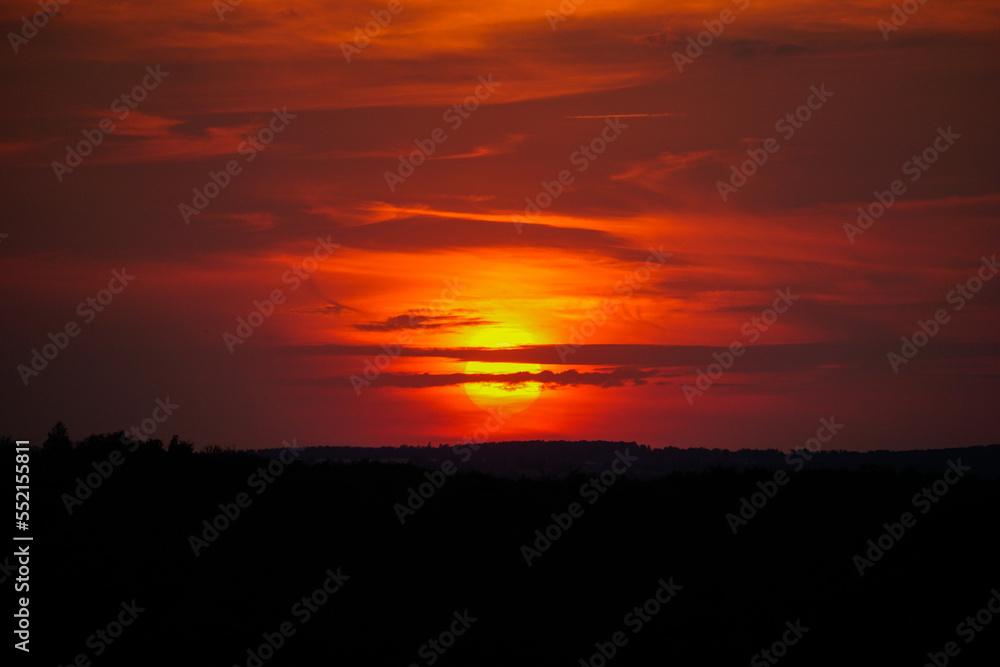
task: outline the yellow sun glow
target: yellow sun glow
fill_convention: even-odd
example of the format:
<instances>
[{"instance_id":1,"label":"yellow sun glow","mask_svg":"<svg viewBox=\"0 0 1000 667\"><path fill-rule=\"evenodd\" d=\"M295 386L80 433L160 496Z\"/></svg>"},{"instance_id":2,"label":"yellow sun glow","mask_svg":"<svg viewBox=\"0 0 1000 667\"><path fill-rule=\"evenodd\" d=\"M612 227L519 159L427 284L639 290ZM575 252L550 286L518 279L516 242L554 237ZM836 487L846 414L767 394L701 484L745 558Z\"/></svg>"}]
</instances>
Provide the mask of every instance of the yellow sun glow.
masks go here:
<instances>
[{"instance_id":1,"label":"yellow sun glow","mask_svg":"<svg viewBox=\"0 0 1000 667\"><path fill-rule=\"evenodd\" d=\"M542 392L542 385L538 382L527 381L514 384L499 382L482 382L466 383L462 386L474 404L484 409L502 407L505 414L521 412L532 404ZM465 343L467 347L494 348L516 347L533 344L534 340L532 334L519 330L512 330L502 327L494 327L474 333ZM483 361L469 361L465 367L465 374L482 374L503 375L528 372L534 374L542 370L539 364L481 362Z\"/></svg>"}]
</instances>

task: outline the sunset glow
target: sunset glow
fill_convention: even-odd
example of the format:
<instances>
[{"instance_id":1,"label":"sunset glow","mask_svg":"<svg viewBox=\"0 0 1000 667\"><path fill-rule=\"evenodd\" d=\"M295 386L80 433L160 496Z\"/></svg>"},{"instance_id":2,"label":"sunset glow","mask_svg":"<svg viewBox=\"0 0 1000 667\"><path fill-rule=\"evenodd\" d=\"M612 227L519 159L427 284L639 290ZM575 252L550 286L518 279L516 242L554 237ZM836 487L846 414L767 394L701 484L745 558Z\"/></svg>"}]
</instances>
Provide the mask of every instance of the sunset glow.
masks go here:
<instances>
[{"instance_id":1,"label":"sunset glow","mask_svg":"<svg viewBox=\"0 0 1000 667\"><path fill-rule=\"evenodd\" d=\"M521 0L485 4L354 2L243 2L222 12L208 0L154 3L73 0L4 55L3 82L8 98L0 131L4 218L0 248L5 295L3 421L41 436L59 418L81 433L112 431L140 421L160 396L182 404L169 428L196 441L260 447L291 437L314 444L382 445L461 442L498 408L510 415L494 439L611 439L661 446L799 447L818 418L834 414L848 425L838 446L859 449L986 444L995 438L1000 280L990 281L1000 238L997 107L1000 13L986 1L928 2L892 30L892 2L586 0L580 3ZM909 340L942 308L949 316L910 359L894 362ZM136 278L90 316L87 304L123 269ZM15 36L37 4L5 2L0 17ZM71 322L81 329L52 359L42 349ZM721 361L736 342L745 353Z\"/></svg>"}]
</instances>

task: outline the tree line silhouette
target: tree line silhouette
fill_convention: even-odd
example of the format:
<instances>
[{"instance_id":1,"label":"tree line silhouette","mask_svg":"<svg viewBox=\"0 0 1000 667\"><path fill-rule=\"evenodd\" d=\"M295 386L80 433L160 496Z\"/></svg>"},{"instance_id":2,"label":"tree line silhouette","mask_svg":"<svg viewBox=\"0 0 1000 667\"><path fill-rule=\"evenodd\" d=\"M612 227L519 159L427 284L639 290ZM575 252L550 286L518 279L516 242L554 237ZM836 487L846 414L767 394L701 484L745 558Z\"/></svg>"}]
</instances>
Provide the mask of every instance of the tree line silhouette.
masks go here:
<instances>
[{"instance_id":1,"label":"tree line silhouette","mask_svg":"<svg viewBox=\"0 0 1000 667\"><path fill-rule=\"evenodd\" d=\"M920 465L886 466L880 456L837 454L850 465L834 467L835 459L802 470L735 536L724 518L774 473L747 453L717 456L636 448L637 466L662 456L702 467L664 471L656 465L623 476L528 568L520 548L579 497L579 488L612 460L605 454L627 443L491 443L455 474L402 526L392 508L450 452L448 447L416 447L360 452L307 448L197 556L188 539L249 487L248 480L275 459L275 453L196 446L179 438L143 441L133 449L118 431L73 441L60 422L32 455L32 610L38 659L68 665L81 652L103 665L147 663L246 665L263 638L294 618L289 611L339 567L350 579L263 664L424 665L419 650L466 610L478 620L438 659L438 665L584 664L623 624L623 618L671 579L684 588L608 664L742 664L780 637L785 624L799 619L810 629L782 660L782 665L925 664L928 654L954 638L956 622L981 609L995 585L1000 552L995 537L1000 485L994 474L998 447L969 448L973 469L862 578L851 559L910 503L911 496L939 478L941 470L922 471L919 457L955 457L958 450L937 450L912 458ZM146 611L97 659L87 638L133 599ZM115 451L124 460L71 515L61 498ZM997 654L999 627L988 629L962 650L965 665ZM10 453L14 441L3 437L0 450ZM501 474L486 474L493 460Z\"/></svg>"}]
</instances>

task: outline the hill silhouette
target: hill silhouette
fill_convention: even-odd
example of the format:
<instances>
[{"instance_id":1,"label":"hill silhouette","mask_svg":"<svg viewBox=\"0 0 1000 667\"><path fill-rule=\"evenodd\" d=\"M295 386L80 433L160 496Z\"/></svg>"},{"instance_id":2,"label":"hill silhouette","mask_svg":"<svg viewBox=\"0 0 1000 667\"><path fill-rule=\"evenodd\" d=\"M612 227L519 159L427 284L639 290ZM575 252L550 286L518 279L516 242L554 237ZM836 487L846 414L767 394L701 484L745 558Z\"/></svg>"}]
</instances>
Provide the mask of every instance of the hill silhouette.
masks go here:
<instances>
[{"instance_id":1,"label":"hill silhouette","mask_svg":"<svg viewBox=\"0 0 1000 667\"><path fill-rule=\"evenodd\" d=\"M773 449L745 449L733 450L698 448L652 448L632 442L584 441L505 441L478 444L479 450L463 456L466 445L375 447L303 447L301 460L305 462L354 462L363 461L401 463L434 468L451 459L462 471L476 471L504 477L526 477L563 476L575 473L599 472L616 451L627 448L640 454L640 459L630 469L630 476L641 478L651 478L674 472L701 472L715 467L741 471L759 468L772 470L788 467L789 453ZM972 462L979 476L993 478L1000 476L1000 445L944 449L855 452L840 450L812 452L804 448L797 451L810 457L806 463L810 469L845 470L912 470L929 473L944 469L949 459L959 457ZM260 449L255 453L270 458L276 456L281 449Z\"/></svg>"},{"instance_id":2,"label":"hill silhouette","mask_svg":"<svg viewBox=\"0 0 1000 667\"><path fill-rule=\"evenodd\" d=\"M133 443L114 433L88 437L70 447L32 449L32 616L35 658L64 666L83 653L95 664L282 665L643 665L770 664L761 656L797 624L807 629L781 660L781 665L923 664L950 640L960 643L962 664L980 664L997 651L1000 628L986 627L966 645L955 626L984 607L997 584L998 447L873 454L827 453L795 471L784 466L782 452L652 450L627 443L490 443L465 461L450 447L312 448L250 452L214 448L194 453L182 440ZM869 566L856 562L906 511L916 518ZM112 644L90 639L133 602L143 610ZM958 458L966 470L938 496L933 490ZM913 499L926 488L936 497L925 514ZM536 469L540 479L515 476Z\"/></svg>"}]
</instances>

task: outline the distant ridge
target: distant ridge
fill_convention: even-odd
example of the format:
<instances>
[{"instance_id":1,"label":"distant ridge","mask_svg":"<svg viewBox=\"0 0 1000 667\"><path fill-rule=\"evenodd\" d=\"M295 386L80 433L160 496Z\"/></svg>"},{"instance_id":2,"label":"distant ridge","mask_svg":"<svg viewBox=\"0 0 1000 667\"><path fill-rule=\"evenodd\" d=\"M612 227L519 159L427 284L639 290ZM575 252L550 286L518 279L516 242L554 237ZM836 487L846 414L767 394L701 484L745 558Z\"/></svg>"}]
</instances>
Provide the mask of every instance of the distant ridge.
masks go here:
<instances>
[{"instance_id":1,"label":"distant ridge","mask_svg":"<svg viewBox=\"0 0 1000 667\"><path fill-rule=\"evenodd\" d=\"M587 441L513 441L481 443L475 452L466 445L371 447L322 446L302 448L300 460L311 463L364 461L415 465L426 468L438 468L447 461L455 462L459 470L480 472L503 477L560 477L575 473L590 474L605 469L618 451L627 450L638 459L629 474L643 479L678 472L700 472L715 468L740 472L750 469L800 468L804 471L829 470L884 470L932 473L946 470L949 461L963 460L961 464L972 467L971 474L988 479L1000 478L1000 444L981 446L923 450L852 452L840 450L810 452L804 448L793 454L773 449L762 450L752 449L731 450L669 447L657 449L631 442ZM255 453L270 458L277 456L281 449L262 449Z\"/></svg>"}]
</instances>

